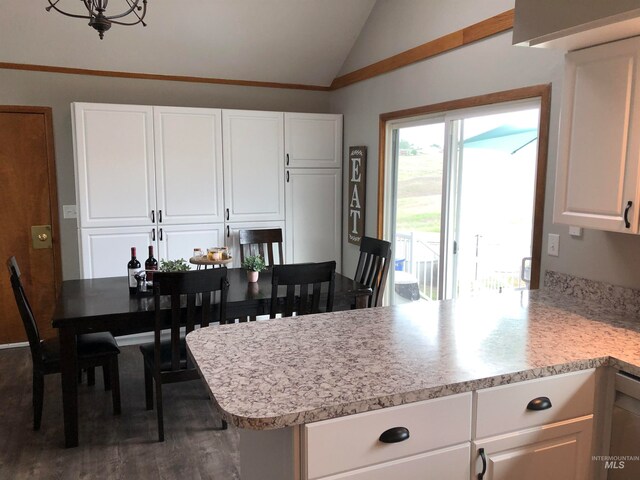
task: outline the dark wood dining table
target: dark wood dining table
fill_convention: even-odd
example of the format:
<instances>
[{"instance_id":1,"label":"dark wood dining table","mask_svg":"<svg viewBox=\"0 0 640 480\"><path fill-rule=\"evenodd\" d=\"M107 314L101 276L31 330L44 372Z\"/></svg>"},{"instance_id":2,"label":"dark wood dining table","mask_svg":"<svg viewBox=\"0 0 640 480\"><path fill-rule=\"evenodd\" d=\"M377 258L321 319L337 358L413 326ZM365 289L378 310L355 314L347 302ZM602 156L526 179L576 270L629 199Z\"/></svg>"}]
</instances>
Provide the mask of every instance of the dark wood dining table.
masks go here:
<instances>
[{"instance_id":1,"label":"dark wood dining table","mask_svg":"<svg viewBox=\"0 0 640 480\"><path fill-rule=\"evenodd\" d=\"M73 447L79 445L78 430L77 352L76 335L82 333L111 331L115 336L152 331L154 327L154 315L155 309L153 296L129 296L127 277L118 277L63 281L52 322L59 335L65 447ZM271 291L271 275L269 271L262 272L258 282L252 284L247 282L245 269L228 269L229 288L227 302L227 319L244 318L255 315L269 314ZM371 293L371 289L341 274L336 274L334 304L336 309L346 309L353 305L357 308L365 308Z\"/></svg>"}]
</instances>

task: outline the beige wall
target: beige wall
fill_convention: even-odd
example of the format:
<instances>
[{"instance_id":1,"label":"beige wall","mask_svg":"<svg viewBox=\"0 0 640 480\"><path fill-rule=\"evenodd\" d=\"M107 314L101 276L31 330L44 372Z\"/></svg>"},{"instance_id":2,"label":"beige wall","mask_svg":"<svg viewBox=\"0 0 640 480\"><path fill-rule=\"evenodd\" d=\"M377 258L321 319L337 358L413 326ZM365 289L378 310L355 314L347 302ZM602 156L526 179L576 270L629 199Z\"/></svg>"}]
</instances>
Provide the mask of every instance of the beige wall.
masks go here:
<instances>
[{"instance_id":1,"label":"beige wall","mask_svg":"<svg viewBox=\"0 0 640 480\"><path fill-rule=\"evenodd\" d=\"M71 128L70 103L75 101L133 104L226 108L307 112L327 112L329 108L329 94L325 92L260 88L159 81L137 80L6 70L0 70L0 104L50 106L53 110L54 136L56 156L63 271L63 279L80 278L76 219L62 219L62 205L75 204L75 186Z\"/></svg>"},{"instance_id":2,"label":"beige wall","mask_svg":"<svg viewBox=\"0 0 640 480\"><path fill-rule=\"evenodd\" d=\"M539 84L552 83L552 103L547 177L542 265L543 270L550 269L588 278L636 288L640 288L640 237L599 231L585 231L582 238L574 239L568 235L568 227L552 224L552 212L561 93L563 77L563 52L511 46L512 35L508 32L390 73L350 86L331 94L331 110L344 114L344 139L345 151L350 145L368 145L366 234L376 236L378 144L378 120L381 113L499 91ZM381 40L377 36L383 36L387 51L399 52L415 46L415 35L403 32L415 32L418 24L426 21L421 14L428 2L436 11L449 8L447 16L439 12L435 17L450 24L452 28L440 25L440 29L452 31L458 28L455 8L464 8L467 23L474 23L495 13L486 11L484 3L473 0L455 0L450 3L436 0L379 0L369 18L378 24L377 33L367 25L351 54L355 56L362 55L369 60L376 53L367 50L365 45L377 45ZM358 249L343 240L343 272L355 271ZM548 233L560 233L560 257L551 257L546 255ZM361 58L348 58L347 63L357 65L362 63ZM504 1L499 7L511 8L514 2ZM403 26L395 29L395 35L387 34L394 24ZM393 19L393 25L384 25L384 18ZM343 232L348 227L344 217ZM344 212L349 199L344 199Z\"/></svg>"}]
</instances>

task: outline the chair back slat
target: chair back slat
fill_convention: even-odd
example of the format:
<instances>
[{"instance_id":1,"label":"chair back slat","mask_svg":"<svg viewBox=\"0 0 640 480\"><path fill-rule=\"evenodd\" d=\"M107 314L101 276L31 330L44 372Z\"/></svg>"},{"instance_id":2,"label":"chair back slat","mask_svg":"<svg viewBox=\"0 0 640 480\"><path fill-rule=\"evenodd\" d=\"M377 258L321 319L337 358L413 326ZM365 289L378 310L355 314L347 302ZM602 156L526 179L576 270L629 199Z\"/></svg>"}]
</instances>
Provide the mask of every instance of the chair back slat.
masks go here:
<instances>
[{"instance_id":1,"label":"chair back slat","mask_svg":"<svg viewBox=\"0 0 640 480\"><path fill-rule=\"evenodd\" d=\"M161 351L161 330L168 328L170 332L170 357L171 371L177 371L185 368L184 359L184 340L180 333L181 326L185 328L187 334L194 330L196 325L207 326L213 320L219 320L221 324L225 323L227 294L228 290L227 271L226 267L186 272L158 272L154 274L155 325L154 332L154 362L158 369L162 364ZM170 304L169 314L170 324L166 324L167 310L163 309L163 297L168 297ZM217 313L212 311L212 304L219 290L221 298L217 304ZM186 313L183 309L186 301Z\"/></svg>"},{"instance_id":2,"label":"chair back slat","mask_svg":"<svg viewBox=\"0 0 640 480\"><path fill-rule=\"evenodd\" d=\"M21 280L21 273L14 255L7 260L7 265L10 275L10 281L20 316L22 320L25 330L30 348L34 366L39 366L43 360L41 342L39 332L35 318Z\"/></svg>"},{"instance_id":3,"label":"chair back slat","mask_svg":"<svg viewBox=\"0 0 640 480\"><path fill-rule=\"evenodd\" d=\"M277 245L278 251L278 264L284 264L284 259L282 243L283 241L282 231L279 227L275 229L239 230L240 258L242 263L247 255L252 255L259 254L264 258L267 265L276 265L274 245Z\"/></svg>"},{"instance_id":4,"label":"chair back slat","mask_svg":"<svg viewBox=\"0 0 640 480\"><path fill-rule=\"evenodd\" d=\"M390 242L369 237L363 237L361 241L360 250L360 254L356 270L354 280L372 289L372 295L369 299L368 306L381 306L391 258L391 246Z\"/></svg>"},{"instance_id":5,"label":"chair back slat","mask_svg":"<svg viewBox=\"0 0 640 480\"><path fill-rule=\"evenodd\" d=\"M332 311L335 288L335 275L336 261L329 262L282 265L273 266L272 277L272 288L270 318L275 318L277 313L282 313L283 316L292 316L294 312L298 315ZM286 297L281 310L278 302L278 287L286 285ZM323 284L327 284L325 308L323 310L320 305Z\"/></svg>"}]
</instances>

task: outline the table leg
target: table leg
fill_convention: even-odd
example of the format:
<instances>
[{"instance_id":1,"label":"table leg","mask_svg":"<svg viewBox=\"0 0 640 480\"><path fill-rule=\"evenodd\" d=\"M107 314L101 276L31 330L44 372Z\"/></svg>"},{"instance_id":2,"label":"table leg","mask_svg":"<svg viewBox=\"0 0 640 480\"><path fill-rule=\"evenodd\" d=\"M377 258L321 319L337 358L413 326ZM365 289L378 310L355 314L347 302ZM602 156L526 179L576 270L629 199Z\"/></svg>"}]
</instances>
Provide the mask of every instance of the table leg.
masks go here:
<instances>
[{"instance_id":1,"label":"table leg","mask_svg":"<svg viewBox=\"0 0 640 480\"><path fill-rule=\"evenodd\" d=\"M369 296L363 295L359 295L357 296L356 297L355 308L358 309L363 308L367 308L367 307Z\"/></svg>"},{"instance_id":2,"label":"table leg","mask_svg":"<svg viewBox=\"0 0 640 480\"><path fill-rule=\"evenodd\" d=\"M74 447L78 446L78 414L77 357L77 348L76 335L74 329L69 327L61 327L59 330L60 354L60 360L62 391L63 410L65 441L65 448Z\"/></svg>"}]
</instances>

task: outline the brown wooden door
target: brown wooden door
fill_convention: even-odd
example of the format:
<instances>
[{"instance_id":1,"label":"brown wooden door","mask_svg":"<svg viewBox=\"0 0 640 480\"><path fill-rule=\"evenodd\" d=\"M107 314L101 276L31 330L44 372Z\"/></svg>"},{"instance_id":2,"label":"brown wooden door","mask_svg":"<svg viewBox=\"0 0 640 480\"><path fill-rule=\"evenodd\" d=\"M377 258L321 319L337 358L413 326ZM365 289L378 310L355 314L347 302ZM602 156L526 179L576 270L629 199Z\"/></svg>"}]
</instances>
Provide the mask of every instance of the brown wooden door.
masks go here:
<instances>
[{"instance_id":1,"label":"brown wooden door","mask_svg":"<svg viewBox=\"0 0 640 480\"><path fill-rule=\"evenodd\" d=\"M39 327L41 337L45 338L56 335L50 324L61 279L61 272L55 167L51 115L51 109L43 107L0 107L0 263L0 344L26 341L26 334L11 290L6 262L11 255L15 256L22 273L22 279ZM33 249L31 226L51 225L52 248Z\"/></svg>"}]
</instances>

